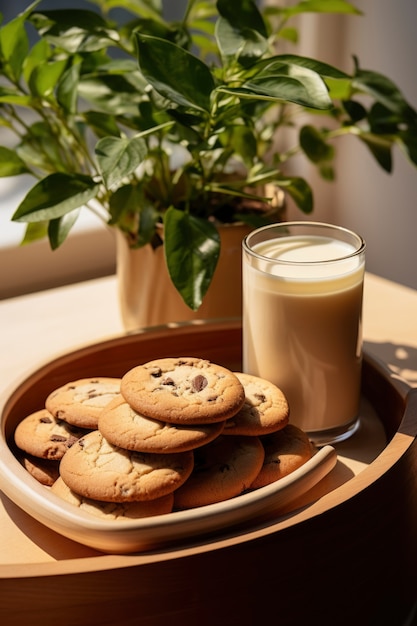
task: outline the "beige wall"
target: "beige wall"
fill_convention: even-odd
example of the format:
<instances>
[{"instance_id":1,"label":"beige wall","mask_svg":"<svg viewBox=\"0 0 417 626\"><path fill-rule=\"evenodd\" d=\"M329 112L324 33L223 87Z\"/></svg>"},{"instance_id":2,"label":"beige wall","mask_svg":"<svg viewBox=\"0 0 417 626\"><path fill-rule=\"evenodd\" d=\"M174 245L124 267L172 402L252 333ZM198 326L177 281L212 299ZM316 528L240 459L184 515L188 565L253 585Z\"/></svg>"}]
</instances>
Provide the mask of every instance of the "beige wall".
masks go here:
<instances>
[{"instance_id":1,"label":"beige wall","mask_svg":"<svg viewBox=\"0 0 417 626\"><path fill-rule=\"evenodd\" d=\"M13 244L0 247L0 299L13 297L23 294L112 274L115 270L115 246L114 233L103 227L99 227L93 229L89 228L77 230L56 252L51 250L48 242L44 240L24 246Z\"/></svg>"},{"instance_id":2,"label":"beige wall","mask_svg":"<svg viewBox=\"0 0 417 626\"><path fill-rule=\"evenodd\" d=\"M377 166L365 147L351 137L338 143L338 178L336 184L331 185L317 181L315 219L326 219L354 229L367 240L367 266L369 271L417 289L417 170L397 150L394 154L394 172L389 176ZM363 68L379 71L390 77L405 94L409 101L417 109L417 73L415 67L417 51L415 0L358 0L354 4L366 14L361 17L325 18L321 16L309 17L302 23L304 47L302 53L314 54L323 60L336 63L348 71L352 69L351 58L354 53L358 56ZM299 217L298 211L292 211L291 217Z\"/></svg>"}]
</instances>

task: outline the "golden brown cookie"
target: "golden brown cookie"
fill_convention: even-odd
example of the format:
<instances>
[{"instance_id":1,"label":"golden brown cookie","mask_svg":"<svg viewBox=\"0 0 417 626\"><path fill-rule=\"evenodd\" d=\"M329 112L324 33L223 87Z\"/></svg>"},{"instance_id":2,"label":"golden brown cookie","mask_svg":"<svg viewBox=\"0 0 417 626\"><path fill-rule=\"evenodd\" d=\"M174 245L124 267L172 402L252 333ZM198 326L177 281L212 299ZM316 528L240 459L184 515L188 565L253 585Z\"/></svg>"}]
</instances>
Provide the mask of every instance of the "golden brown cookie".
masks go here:
<instances>
[{"instance_id":1,"label":"golden brown cookie","mask_svg":"<svg viewBox=\"0 0 417 626\"><path fill-rule=\"evenodd\" d=\"M286 398L284 394L277 386L270 382L256 376L238 372L234 372L243 385L245 393L245 402L242 408L232 417L227 420L223 434L239 435L258 436L274 432L283 428L287 425L289 418L289 406Z\"/></svg>"},{"instance_id":2,"label":"golden brown cookie","mask_svg":"<svg viewBox=\"0 0 417 626\"><path fill-rule=\"evenodd\" d=\"M166 495L152 500L135 502L118 503L93 500L79 495L72 491L60 477L52 486L51 491L63 499L81 510L97 517L111 520L124 521L134 519L143 518L170 513L172 511L174 498L172 493Z\"/></svg>"},{"instance_id":3,"label":"golden brown cookie","mask_svg":"<svg viewBox=\"0 0 417 626\"><path fill-rule=\"evenodd\" d=\"M98 421L98 428L108 442L125 449L160 454L180 452L197 448L215 439L223 431L225 421L208 424L194 425L187 425L171 424L143 416L136 411L124 400L123 396L118 396L102 412Z\"/></svg>"},{"instance_id":4,"label":"golden brown cookie","mask_svg":"<svg viewBox=\"0 0 417 626\"><path fill-rule=\"evenodd\" d=\"M244 403L244 389L238 378L228 369L204 359L192 357L179 357L154 360L129 370L122 378L121 392L126 401L140 414L169 423L180 424L202 424L223 421L237 412Z\"/></svg>"},{"instance_id":5,"label":"golden brown cookie","mask_svg":"<svg viewBox=\"0 0 417 626\"><path fill-rule=\"evenodd\" d=\"M45 459L28 455L24 455L21 459L22 464L31 476L37 480L40 483L46 486L52 486L59 476L59 461L49 459Z\"/></svg>"},{"instance_id":6,"label":"golden brown cookie","mask_svg":"<svg viewBox=\"0 0 417 626\"><path fill-rule=\"evenodd\" d=\"M129 451L110 444L98 430L89 433L74 444L63 457L60 466L60 473L64 481L75 493L88 498L110 502L125 502L149 500L166 495L172 492L185 482L193 469L193 455L192 451L172 454L151 454Z\"/></svg>"},{"instance_id":7,"label":"golden brown cookie","mask_svg":"<svg viewBox=\"0 0 417 626\"><path fill-rule=\"evenodd\" d=\"M67 383L49 394L45 403L46 408L56 417L76 426L88 429L96 429L98 417L104 407L111 400L120 392L120 379L116 378L100 377L86 378Z\"/></svg>"},{"instance_id":8,"label":"golden brown cookie","mask_svg":"<svg viewBox=\"0 0 417 626\"><path fill-rule=\"evenodd\" d=\"M261 469L264 458L264 450L259 438L242 436L221 436L212 442L194 451L194 469L187 481L174 493L174 509L187 509L223 501L241 494L252 484Z\"/></svg>"},{"instance_id":9,"label":"golden brown cookie","mask_svg":"<svg viewBox=\"0 0 417 626\"><path fill-rule=\"evenodd\" d=\"M260 472L250 487L254 489L264 486L282 478L300 467L313 457L313 448L306 433L296 426L292 424L288 424L285 428L281 430L261 438L262 444L265 450L265 458L263 466Z\"/></svg>"},{"instance_id":10,"label":"golden brown cookie","mask_svg":"<svg viewBox=\"0 0 417 626\"><path fill-rule=\"evenodd\" d=\"M74 443L87 432L83 429L77 428L54 416L46 409L41 409L24 418L18 425L14 434L15 443L22 450L35 457L59 460Z\"/></svg>"}]
</instances>

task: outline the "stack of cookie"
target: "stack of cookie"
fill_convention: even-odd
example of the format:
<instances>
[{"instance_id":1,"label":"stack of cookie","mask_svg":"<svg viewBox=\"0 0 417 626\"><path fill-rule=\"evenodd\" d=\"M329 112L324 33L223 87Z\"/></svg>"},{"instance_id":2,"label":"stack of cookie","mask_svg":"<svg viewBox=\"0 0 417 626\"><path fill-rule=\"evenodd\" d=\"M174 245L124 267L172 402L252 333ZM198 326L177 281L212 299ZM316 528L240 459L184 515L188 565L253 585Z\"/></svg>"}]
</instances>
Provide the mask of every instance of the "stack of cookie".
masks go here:
<instances>
[{"instance_id":1,"label":"stack of cookie","mask_svg":"<svg viewBox=\"0 0 417 626\"><path fill-rule=\"evenodd\" d=\"M52 485L59 473L59 463L65 453L75 441L92 429L97 428L98 417L104 407L114 396L120 392L120 378L103 378L81 379L61 387L50 394L46 400L45 407L26 417L17 427L15 433L15 442L22 453L20 457L24 466L39 482L48 486Z\"/></svg>"},{"instance_id":2,"label":"stack of cookie","mask_svg":"<svg viewBox=\"0 0 417 626\"><path fill-rule=\"evenodd\" d=\"M225 500L270 483L293 471L312 457L312 449L306 433L289 423L289 408L284 394L272 383L247 374L233 372L221 366L196 357L158 359L133 368L120 379L102 379L75 381L53 392L46 400L44 409L24 419L15 430L15 442L20 449L43 462L47 459L57 464L55 477L45 484L51 484L54 492L75 505L96 514L119 519L148 516L196 507ZM28 446L29 430L32 440L43 439L43 446L36 448Z\"/></svg>"}]
</instances>

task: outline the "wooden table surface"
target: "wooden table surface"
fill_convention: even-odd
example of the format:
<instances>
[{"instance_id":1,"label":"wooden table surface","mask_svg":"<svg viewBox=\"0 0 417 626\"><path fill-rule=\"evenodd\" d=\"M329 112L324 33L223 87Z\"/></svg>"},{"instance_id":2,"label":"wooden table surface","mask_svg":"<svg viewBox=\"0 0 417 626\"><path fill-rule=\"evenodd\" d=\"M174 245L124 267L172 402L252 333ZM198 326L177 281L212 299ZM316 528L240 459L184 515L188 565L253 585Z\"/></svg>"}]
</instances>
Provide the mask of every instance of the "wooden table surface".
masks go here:
<instances>
[{"instance_id":1,"label":"wooden table surface","mask_svg":"<svg viewBox=\"0 0 417 626\"><path fill-rule=\"evenodd\" d=\"M4 398L13 390L15 381L38 366L61 354L85 345L116 337L123 333L118 307L116 278L113 276L11 299L0 301L0 352L2 356L0 363L0 395ZM380 361L405 388L417 386L417 291L402 286L368 273L365 280L363 324L364 346L367 353ZM0 505L0 569L8 566L38 563L41 568L52 562L69 560L68 573L78 559L90 562L88 557L96 555L95 551L63 538L57 542L56 549L51 550L47 530L38 524L36 542L26 532L27 516L14 509L10 515L12 504L5 497ZM338 452L357 475L376 457L385 445L384 434L374 417L374 410L365 404L363 409L368 427L366 443L368 456L356 457L349 448L349 441L342 445Z\"/></svg>"},{"instance_id":2,"label":"wooden table surface","mask_svg":"<svg viewBox=\"0 0 417 626\"><path fill-rule=\"evenodd\" d=\"M13 388L14 381L55 356L88 344L123 334L123 328L119 314L116 277L112 276L6 300L0 302L0 352L3 357L0 363L0 394L8 394ZM364 344L365 350L389 366L395 375L406 378L408 384L417 385L417 292L367 273L365 283L363 323ZM0 507L0 520L3 531L0 537L0 564L46 561L55 559L39 545L31 541L16 527L10 535L10 519L4 507ZM366 464L376 456L385 444L384 434L377 421L372 418L372 408L367 405L363 409L368 415L369 431L363 444L367 446ZM338 454L343 455L350 469L359 474L365 463L358 461L349 441L338 448ZM73 549L74 544L62 541L63 558ZM89 554L89 549L77 548L78 554Z\"/></svg>"}]
</instances>

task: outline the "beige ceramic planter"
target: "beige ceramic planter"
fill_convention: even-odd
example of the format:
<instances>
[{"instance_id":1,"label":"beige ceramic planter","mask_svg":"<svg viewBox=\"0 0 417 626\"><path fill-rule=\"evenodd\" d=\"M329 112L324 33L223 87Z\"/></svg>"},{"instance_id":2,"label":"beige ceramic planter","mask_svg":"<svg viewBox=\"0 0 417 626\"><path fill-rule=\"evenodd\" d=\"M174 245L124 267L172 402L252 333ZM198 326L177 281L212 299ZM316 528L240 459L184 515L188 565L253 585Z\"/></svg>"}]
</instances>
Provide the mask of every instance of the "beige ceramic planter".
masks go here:
<instances>
[{"instance_id":1,"label":"beige ceramic planter","mask_svg":"<svg viewBox=\"0 0 417 626\"><path fill-rule=\"evenodd\" d=\"M241 246L243 237L251 230L249 226L242 224L220 226L221 252L212 283L201 307L195 312L188 308L171 283L166 266L162 246L154 250L149 245L139 249L130 249L126 239L120 231L116 231L117 253L117 270L121 313L125 330L130 331L149 326L200 319L211 319L241 317L242 288L241 283Z\"/></svg>"}]
</instances>

